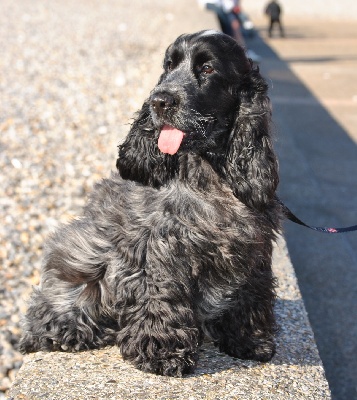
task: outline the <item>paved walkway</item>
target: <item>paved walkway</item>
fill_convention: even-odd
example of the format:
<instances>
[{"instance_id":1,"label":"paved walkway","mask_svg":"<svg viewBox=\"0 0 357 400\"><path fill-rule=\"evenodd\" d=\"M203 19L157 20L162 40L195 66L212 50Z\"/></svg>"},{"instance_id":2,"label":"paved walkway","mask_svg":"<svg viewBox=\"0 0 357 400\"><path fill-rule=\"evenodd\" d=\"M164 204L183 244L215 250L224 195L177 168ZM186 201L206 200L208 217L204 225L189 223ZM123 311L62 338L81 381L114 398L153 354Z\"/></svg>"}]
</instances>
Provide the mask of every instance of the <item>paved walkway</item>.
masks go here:
<instances>
[{"instance_id":1,"label":"paved walkway","mask_svg":"<svg viewBox=\"0 0 357 400\"><path fill-rule=\"evenodd\" d=\"M264 28L259 34L264 40L256 39L249 44L263 57L261 67L263 72L271 81L271 95L277 132L277 140L281 169L280 196L294 213L309 224L320 226L345 226L357 224L357 23L301 20L286 20L286 39L268 39ZM288 222L285 231L289 250L329 382L335 400L357 399L357 232L335 236L316 233ZM265 21L258 21L258 27L265 27Z\"/></svg>"}]
</instances>

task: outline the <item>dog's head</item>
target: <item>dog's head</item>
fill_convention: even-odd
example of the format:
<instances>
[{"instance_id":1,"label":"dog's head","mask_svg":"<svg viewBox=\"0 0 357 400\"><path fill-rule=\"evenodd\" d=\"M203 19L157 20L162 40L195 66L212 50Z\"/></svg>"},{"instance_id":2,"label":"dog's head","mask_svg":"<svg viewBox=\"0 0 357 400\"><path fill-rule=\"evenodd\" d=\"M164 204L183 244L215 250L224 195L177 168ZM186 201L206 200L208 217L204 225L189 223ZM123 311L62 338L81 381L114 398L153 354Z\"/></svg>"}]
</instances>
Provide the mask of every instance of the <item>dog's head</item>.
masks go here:
<instances>
[{"instance_id":1,"label":"dog's head","mask_svg":"<svg viewBox=\"0 0 357 400\"><path fill-rule=\"evenodd\" d=\"M270 104L267 94L267 84L251 61L246 56L243 48L227 35L214 31L203 31L193 34L182 35L167 49L164 60L164 71L149 98L144 104L123 144L119 148L119 156L117 166L122 177L159 188L178 176L180 164L184 159L180 156L188 152L204 158L228 184L236 196L247 205L259 209L264 209L274 197L278 182L277 163L272 147L270 136L270 121L271 113Z\"/></svg>"},{"instance_id":2,"label":"dog's head","mask_svg":"<svg viewBox=\"0 0 357 400\"><path fill-rule=\"evenodd\" d=\"M243 78L252 68L251 64L245 56L244 51L233 38L216 31L204 31L193 34L180 36L166 51L163 67L164 71L158 84L152 92L149 100L152 119L155 126L160 133L158 140L159 149L165 153L174 154L178 151L194 151L202 154L207 151L216 152L222 152L225 148L239 104L239 87L244 82Z\"/></svg>"}]
</instances>

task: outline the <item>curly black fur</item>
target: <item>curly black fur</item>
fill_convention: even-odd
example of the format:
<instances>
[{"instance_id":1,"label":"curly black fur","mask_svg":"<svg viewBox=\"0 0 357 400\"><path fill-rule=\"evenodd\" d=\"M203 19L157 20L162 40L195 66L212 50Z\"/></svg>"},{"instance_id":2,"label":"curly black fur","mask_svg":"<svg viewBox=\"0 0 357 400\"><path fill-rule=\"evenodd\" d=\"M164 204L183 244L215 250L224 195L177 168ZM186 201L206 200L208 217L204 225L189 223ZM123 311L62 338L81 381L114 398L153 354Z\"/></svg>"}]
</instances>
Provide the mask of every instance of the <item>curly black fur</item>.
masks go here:
<instances>
[{"instance_id":1,"label":"curly black fur","mask_svg":"<svg viewBox=\"0 0 357 400\"><path fill-rule=\"evenodd\" d=\"M278 182L277 164L270 137L270 109L266 83L236 42L225 35L210 31L180 36L166 51L162 77L138 114L124 143L119 147L118 172L96 185L82 217L59 230L47 243L40 287L34 291L24 323L24 334L20 346L23 353L44 350L80 350L118 344L124 358L142 370L176 377L193 371L198 359L198 350L204 334L208 335L221 350L234 357L264 361L270 360L275 350L273 335L276 329L273 308L275 297L275 283L271 268L272 243L280 227L281 209L274 196ZM174 155L161 153L157 146L158 136L163 125L170 125L186 133L179 149Z\"/></svg>"}]
</instances>

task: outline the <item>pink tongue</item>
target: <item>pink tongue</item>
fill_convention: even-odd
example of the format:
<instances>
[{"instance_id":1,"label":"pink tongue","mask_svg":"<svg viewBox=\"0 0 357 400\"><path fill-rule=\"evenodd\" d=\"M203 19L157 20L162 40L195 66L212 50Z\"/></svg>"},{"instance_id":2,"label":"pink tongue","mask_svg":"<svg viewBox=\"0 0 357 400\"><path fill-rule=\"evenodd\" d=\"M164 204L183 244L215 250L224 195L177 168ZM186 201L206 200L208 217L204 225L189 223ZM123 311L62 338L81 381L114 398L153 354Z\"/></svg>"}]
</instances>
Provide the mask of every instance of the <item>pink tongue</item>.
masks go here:
<instances>
[{"instance_id":1,"label":"pink tongue","mask_svg":"<svg viewBox=\"0 0 357 400\"><path fill-rule=\"evenodd\" d=\"M158 141L158 146L161 152L166 153L173 155L177 152L180 146L184 136L184 132L181 131L169 125L164 125L160 133Z\"/></svg>"}]
</instances>

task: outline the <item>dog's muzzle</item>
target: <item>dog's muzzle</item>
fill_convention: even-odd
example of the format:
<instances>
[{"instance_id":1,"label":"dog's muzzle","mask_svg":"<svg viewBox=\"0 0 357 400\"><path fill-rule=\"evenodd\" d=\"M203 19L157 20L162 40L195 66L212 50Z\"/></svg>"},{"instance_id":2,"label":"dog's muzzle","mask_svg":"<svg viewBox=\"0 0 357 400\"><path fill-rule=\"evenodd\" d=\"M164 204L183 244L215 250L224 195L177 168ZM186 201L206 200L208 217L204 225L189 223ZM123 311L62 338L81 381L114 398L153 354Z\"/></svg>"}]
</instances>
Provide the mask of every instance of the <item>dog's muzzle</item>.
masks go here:
<instances>
[{"instance_id":1,"label":"dog's muzzle","mask_svg":"<svg viewBox=\"0 0 357 400\"><path fill-rule=\"evenodd\" d=\"M167 92L157 92L152 95L150 99L150 104L153 112L160 118L164 117L167 113L169 111L176 106L177 106L177 99L171 94Z\"/></svg>"}]
</instances>

